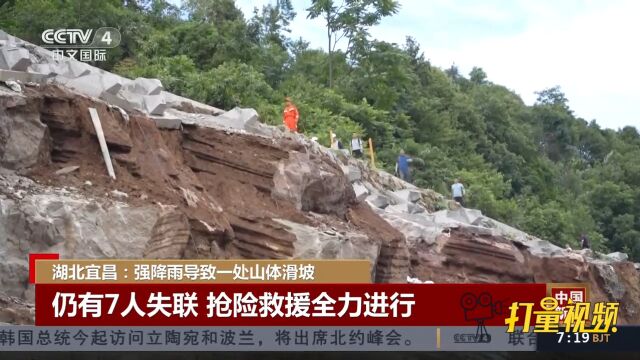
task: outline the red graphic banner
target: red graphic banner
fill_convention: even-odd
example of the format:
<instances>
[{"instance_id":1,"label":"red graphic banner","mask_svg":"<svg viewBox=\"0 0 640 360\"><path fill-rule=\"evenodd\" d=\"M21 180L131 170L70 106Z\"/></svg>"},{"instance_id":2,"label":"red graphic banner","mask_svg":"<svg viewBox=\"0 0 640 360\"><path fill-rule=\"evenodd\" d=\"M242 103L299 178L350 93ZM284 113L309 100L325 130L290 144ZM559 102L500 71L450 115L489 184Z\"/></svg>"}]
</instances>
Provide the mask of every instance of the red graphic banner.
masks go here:
<instances>
[{"instance_id":1,"label":"red graphic banner","mask_svg":"<svg viewBox=\"0 0 640 360\"><path fill-rule=\"evenodd\" d=\"M482 324L486 326L503 325L505 317L509 315L509 306L514 302L538 302L546 296L546 284L277 284L98 284L36 284L36 325L43 326L470 326Z\"/></svg>"}]
</instances>

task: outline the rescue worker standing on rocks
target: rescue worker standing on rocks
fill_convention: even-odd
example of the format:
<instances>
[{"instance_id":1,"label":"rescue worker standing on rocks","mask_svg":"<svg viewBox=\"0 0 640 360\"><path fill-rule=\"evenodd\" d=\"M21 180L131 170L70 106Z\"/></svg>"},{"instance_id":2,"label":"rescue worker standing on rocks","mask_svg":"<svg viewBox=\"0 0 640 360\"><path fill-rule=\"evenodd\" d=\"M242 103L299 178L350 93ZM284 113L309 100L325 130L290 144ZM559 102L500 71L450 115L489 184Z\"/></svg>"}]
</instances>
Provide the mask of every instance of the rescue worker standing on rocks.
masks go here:
<instances>
[{"instance_id":1,"label":"rescue worker standing on rocks","mask_svg":"<svg viewBox=\"0 0 640 360\"><path fill-rule=\"evenodd\" d=\"M298 133L298 126L297 128L299 117L299 113L297 108L292 102L290 97L285 97L285 107L283 113L283 122L285 126L289 131Z\"/></svg>"},{"instance_id":2,"label":"rescue worker standing on rocks","mask_svg":"<svg viewBox=\"0 0 640 360\"><path fill-rule=\"evenodd\" d=\"M361 158L363 154L363 150L362 141L358 134L354 133L352 134L352 138L351 145L352 155L357 158Z\"/></svg>"},{"instance_id":3,"label":"rescue worker standing on rocks","mask_svg":"<svg viewBox=\"0 0 640 360\"><path fill-rule=\"evenodd\" d=\"M588 239L586 235L587 234L582 233L581 236L580 241L581 249L588 249L590 248L590 244Z\"/></svg>"},{"instance_id":4,"label":"rescue worker standing on rocks","mask_svg":"<svg viewBox=\"0 0 640 360\"><path fill-rule=\"evenodd\" d=\"M464 207L464 199L465 191L464 184L460 183L459 179L455 179L454 185L453 183L451 187L451 188L453 200L457 202L462 206Z\"/></svg>"},{"instance_id":5,"label":"rescue worker standing on rocks","mask_svg":"<svg viewBox=\"0 0 640 360\"><path fill-rule=\"evenodd\" d=\"M406 155L404 149L400 149L400 154L397 159L395 172L401 179L407 182L411 183L411 179L409 165L413 160L413 159Z\"/></svg>"}]
</instances>

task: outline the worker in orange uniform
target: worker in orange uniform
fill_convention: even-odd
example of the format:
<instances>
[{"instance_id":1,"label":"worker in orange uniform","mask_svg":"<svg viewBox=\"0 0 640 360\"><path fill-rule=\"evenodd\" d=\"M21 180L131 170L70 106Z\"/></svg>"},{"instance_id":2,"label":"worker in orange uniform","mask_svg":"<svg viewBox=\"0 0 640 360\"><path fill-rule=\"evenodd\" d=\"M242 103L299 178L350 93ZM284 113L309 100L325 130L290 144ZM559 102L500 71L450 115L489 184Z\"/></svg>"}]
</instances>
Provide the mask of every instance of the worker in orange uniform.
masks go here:
<instances>
[{"instance_id":1,"label":"worker in orange uniform","mask_svg":"<svg viewBox=\"0 0 640 360\"><path fill-rule=\"evenodd\" d=\"M298 110L289 97L285 98L286 103L285 108L283 112L283 122L286 128L293 132L298 132L297 126L299 118L299 114Z\"/></svg>"}]
</instances>

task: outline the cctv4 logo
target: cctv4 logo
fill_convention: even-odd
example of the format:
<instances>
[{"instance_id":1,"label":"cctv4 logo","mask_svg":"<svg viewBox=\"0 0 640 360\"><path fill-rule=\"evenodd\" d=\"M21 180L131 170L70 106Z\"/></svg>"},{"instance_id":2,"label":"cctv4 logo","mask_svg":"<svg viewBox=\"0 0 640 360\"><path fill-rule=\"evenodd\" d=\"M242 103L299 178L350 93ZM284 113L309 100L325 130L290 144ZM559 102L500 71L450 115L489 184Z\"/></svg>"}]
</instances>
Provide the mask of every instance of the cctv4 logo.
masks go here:
<instances>
[{"instance_id":1,"label":"cctv4 logo","mask_svg":"<svg viewBox=\"0 0 640 360\"><path fill-rule=\"evenodd\" d=\"M119 44L121 37L119 32L116 28L106 27L96 29L95 34L93 29L48 29L42 32L41 38L46 47L114 47Z\"/></svg>"}]
</instances>

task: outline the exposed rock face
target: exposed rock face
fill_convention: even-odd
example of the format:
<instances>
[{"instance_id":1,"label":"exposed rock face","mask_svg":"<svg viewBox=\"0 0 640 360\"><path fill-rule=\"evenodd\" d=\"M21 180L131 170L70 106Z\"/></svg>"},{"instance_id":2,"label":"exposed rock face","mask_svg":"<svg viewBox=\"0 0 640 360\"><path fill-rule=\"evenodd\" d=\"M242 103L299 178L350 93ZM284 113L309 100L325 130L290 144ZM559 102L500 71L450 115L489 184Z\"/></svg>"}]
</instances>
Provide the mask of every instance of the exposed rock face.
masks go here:
<instances>
[{"instance_id":1,"label":"exposed rock face","mask_svg":"<svg viewBox=\"0 0 640 360\"><path fill-rule=\"evenodd\" d=\"M332 213L340 216L344 216L348 204L355 196L344 175L335 168L323 163L318 168L318 163L311 162L307 153L290 153L289 161L280 163L274 178L274 185L272 194L274 198L293 202L299 210L323 213Z\"/></svg>"},{"instance_id":2,"label":"exposed rock face","mask_svg":"<svg viewBox=\"0 0 640 360\"><path fill-rule=\"evenodd\" d=\"M191 231L187 217L181 211L171 211L158 218L151 231L151 235L146 245L143 253L145 258L156 259L179 259L183 258L188 243L190 239L190 235Z\"/></svg>"},{"instance_id":3,"label":"exposed rock face","mask_svg":"<svg viewBox=\"0 0 640 360\"><path fill-rule=\"evenodd\" d=\"M27 290L28 268L28 256L30 252L59 253L62 258L140 258L160 211L157 206L147 205L134 207L121 203L87 198L75 190L45 187L34 183L28 179L7 172L0 174L0 275L0 286L7 295L21 297L25 296Z\"/></svg>"},{"instance_id":4,"label":"exposed rock face","mask_svg":"<svg viewBox=\"0 0 640 360\"><path fill-rule=\"evenodd\" d=\"M374 280L405 282L409 267L408 252L404 236L385 222L366 205L357 202L351 184L334 155L320 147L306 144L300 136L281 134L274 139L214 128L188 127L180 131L160 130L152 120L140 115L128 114L95 100L77 96L54 86L25 86L19 101L23 114L44 131L38 140L49 146L30 145L29 150L38 149L30 161L18 166L29 178L3 171L0 204L0 285L10 295L33 300L33 291L27 285L27 253L32 252L57 252L64 258L261 258L274 259L297 258L365 258L374 263ZM116 174L116 180L108 178L88 110L89 106L97 109ZM9 129L17 136L30 133L17 116ZM13 103L3 103L5 113ZM1 145L10 143L5 137Z\"/></svg>"},{"instance_id":5,"label":"exposed rock face","mask_svg":"<svg viewBox=\"0 0 640 360\"><path fill-rule=\"evenodd\" d=\"M40 120L40 115L37 111L33 111L33 103L29 104L26 97L0 85L0 166L11 169L17 169L28 168L36 165L40 159L40 154L47 151L45 150L48 145L47 128Z\"/></svg>"},{"instance_id":6,"label":"exposed rock face","mask_svg":"<svg viewBox=\"0 0 640 360\"><path fill-rule=\"evenodd\" d=\"M18 298L9 296L1 292L0 293L0 325L4 323L8 324L27 325L32 325L34 322L35 312L35 308L33 304L30 304Z\"/></svg>"}]
</instances>

